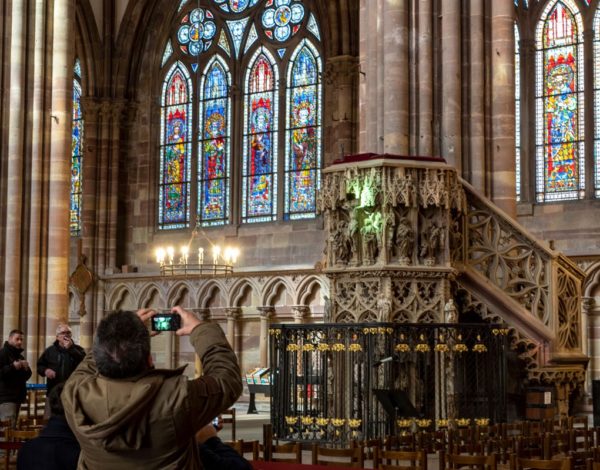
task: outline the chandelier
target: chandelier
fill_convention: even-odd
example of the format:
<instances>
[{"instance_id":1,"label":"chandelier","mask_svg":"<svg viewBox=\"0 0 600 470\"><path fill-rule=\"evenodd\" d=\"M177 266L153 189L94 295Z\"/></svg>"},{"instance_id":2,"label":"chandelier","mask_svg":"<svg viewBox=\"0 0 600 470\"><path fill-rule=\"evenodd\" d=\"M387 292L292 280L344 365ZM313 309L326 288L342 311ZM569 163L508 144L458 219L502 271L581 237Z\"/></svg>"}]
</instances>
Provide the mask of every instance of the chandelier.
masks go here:
<instances>
[{"instance_id":1,"label":"chandelier","mask_svg":"<svg viewBox=\"0 0 600 470\"><path fill-rule=\"evenodd\" d=\"M173 246L157 247L155 251L156 257L156 262L159 264L161 276L188 275L206 275L229 274L233 273L233 267L237 260L240 254L239 249L232 247L222 247L218 245L211 244L210 248L206 250L202 247L192 250L191 245L194 235L189 243L181 246L178 254Z\"/></svg>"}]
</instances>

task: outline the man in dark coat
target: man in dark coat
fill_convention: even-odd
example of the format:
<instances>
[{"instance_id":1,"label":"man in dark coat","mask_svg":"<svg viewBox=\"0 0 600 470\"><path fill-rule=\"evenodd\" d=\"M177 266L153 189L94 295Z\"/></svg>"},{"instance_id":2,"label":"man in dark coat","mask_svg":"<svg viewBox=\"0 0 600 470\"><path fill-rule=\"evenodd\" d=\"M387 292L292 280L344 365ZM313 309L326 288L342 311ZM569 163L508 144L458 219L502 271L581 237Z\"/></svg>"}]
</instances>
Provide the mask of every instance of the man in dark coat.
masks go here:
<instances>
[{"instance_id":1,"label":"man in dark coat","mask_svg":"<svg viewBox=\"0 0 600 470\"><path fill-rule=\"evenodd\" d=\"M59 383L65 382L81 362L85 356L85 352L82 347L74 344L72 337L72 333L68 325L62 323L57 326L55 342L45 350L38 360L37 365L37 369L39 374L47 379L47 394L48 396L54 386ZM47 402L46 404L45 417L50 417L50 410Z\"/></svg>"},{"instance_id":2,"label":"man in dark coat","mask_svg":"<svg viewBox=\"0 0 600 470\"><path fill-rule=\"evenodd\" d=\"M48 397L52 416L38 437L25 443L18 453L17 464L17 470L43 469L48 470L76 470L80 451L80 447L64 416L64 411L61 400L61 394L64 384L60 383L54 386Z\"/></svg>"},{"instance_id":3,"label":"man in dark coat","mask_svg":"<svg viewBox=\"0 0 600 470\"><path fill-rule=\"evenodd\" d=\"M20 405L25 400L26 394L26 382L31 377L32 373L28 363L22 354L23 350L22 345L23 345L24 333L20 330L15 330L10 331L8 339L0 351L0 420L4 420L11 419L13 427L15 427Z\"/></svg>"}]
</instances>

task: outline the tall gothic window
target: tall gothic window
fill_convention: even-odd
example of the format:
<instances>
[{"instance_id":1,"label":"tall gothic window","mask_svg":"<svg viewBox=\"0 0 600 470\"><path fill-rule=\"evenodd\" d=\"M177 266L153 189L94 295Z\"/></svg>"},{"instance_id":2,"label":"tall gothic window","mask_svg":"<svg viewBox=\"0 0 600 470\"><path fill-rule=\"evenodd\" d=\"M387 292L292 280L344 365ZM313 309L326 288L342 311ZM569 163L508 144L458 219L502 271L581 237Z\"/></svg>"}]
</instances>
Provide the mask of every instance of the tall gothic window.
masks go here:
<instances>
[{"instance_id":1,"label":"tall gothic window","mask_svg":"<svg viewBox=\"0 0 600 470\"><path fill-rule=\"evenodd\" d=\"M600 7L595 14L593 25L594 31L594 54L593 52L595 70L594 71L594 113L596 121L600 121ZM600 197L600 126L595 126L594 141L594 181L595 197Z\"/></svg>"},{"instance_id":2,"label":"tall gothic window","mask_svg":"<svg viewBox=\"0 0 600 470\"><path fill-rule=\"evenodd\" d=\"M520 75L520 57L519 50L520 44L519 31L517 23L515 21L514 26L515 50L515 134L515 157L516 179L516 200L521 201L521 139L520 128L521 122L520 118L521 106L521 93L520 88L521 84Z\"/></svg>"},{"instance_id":3,"label":"tall gothic window","mask_svg":"<svg viewBox=\"0 0 600 470\"><path fill-rule=\"evenodd\" d=\"M316 211L316 190L319 184L321 161L321 148L319 144L321 135L321 85L319 79L321 73L319 55L316 49L309 40L303 40L294 51L288 72L286 153L285 184L285 215L291 219L309 217Z\"/></svg>"},{"instance_id":4,"label":"tall gothic window","mask_svg":"<svg viewBox=\"0 0 600 470\"><path fill-rule=\"evenodd\" d=\"M71 164L70 212L70 232L71 236L79 236L81 232L82 183L83 138L84 128L84 124L81 106L82 87L81 84L81 65L79 59L76 59L74 66L73 89L72 141Z\"/></svg>"},{"instance_id":5,"label":"tall gothic window","mask_svg":"<svg viewBox=\"0 0 600 470\"><path fill-rule=\"evenodd\" d=\"M320 183L322 115L322 61L320 49L321 34L317 18L311 10L312 0L213 0L200 6L196 0L180 0L173 29L164 46L161 62L162 85L158 212L158 227L165 229L310 218L316 216L316 193Z\"/></svg>"},{"instance_id":6,"label":"tall gothic window","mask_svg":"<svg viewBox=\"0 0 600 470\"><path fill-rule=\"evenodd\" d=\"M246 94L244 132L243 188L242 221L272 221L276 215L277 167L278 93L277 84L279 80L277 70L274 59L268 51L261 47L256 53L246 77Z\"/></svg>"},{"instance_id":7,"label":"tall gothic window","mask_svg":"<svg viewBox=\"0 0 600 470\"><path fill-rule=\"evenodd\" d=\"M231 140L229 135L231 118L231 101L229 94L231 83L231 77L226 64L220 56L214 56L208 65L201 81L201 89L203 93L203 98L200 105L201 127L201 142L199 152L201 156L199 160L199 183L198 220L205 225L219 225L227 222L229 218Z\"/></svg>"},{"instance_id":8,"label":"tall gothic window","mask_svg":"<svg viewBox=\"0 0 600 470\"><path fill-rule=\"evenodd\" d=\"M192 91L191 80L185 64L177 62L171 66L163 84L161 116L160 176L159 205L159 228L180 228L188 226L190 211L191 139Z\"/></svg>"},{"instance_id":9,"label":"tall gothic window","mask_svg":"<svg viewBox=\"0 0 600 470\"><path fill-rule=\"evenodd\" d=\"M548 2L536 30L536 198L538 202L576 199L584 197L585 179L584 125L583 27L579 10L572 0Z\"/></svg>"}]
</instances>

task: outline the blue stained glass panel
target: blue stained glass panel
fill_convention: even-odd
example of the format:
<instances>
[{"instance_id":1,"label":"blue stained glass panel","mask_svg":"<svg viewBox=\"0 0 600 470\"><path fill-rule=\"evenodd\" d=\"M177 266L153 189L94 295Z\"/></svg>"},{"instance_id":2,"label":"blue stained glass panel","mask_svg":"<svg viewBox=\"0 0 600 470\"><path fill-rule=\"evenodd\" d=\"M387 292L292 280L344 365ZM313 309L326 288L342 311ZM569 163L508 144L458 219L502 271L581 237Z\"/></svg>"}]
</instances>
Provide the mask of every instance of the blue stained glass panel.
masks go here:
<instances>
[{"instance_id":1,"label":"blue stained glass panel","mask_svg":"<svg viewBox=\"0 0 600 470\"><path fill-rule=\"evenodd\" d=\"M274 59L262 48L255 54L250 71L247 76L246 89L245 134L244 142L243 187L243 195L242 218L244 222L256 222L273 220L275 216L276 191L276 145L275 147L277 125L276 118L277 103L276 98L276 88L277 78L274 66Z\"/></svg>"},{"instance_id":2,"label":"blue stained glass panel","mask_svg":"<svg viewBox=\"0 0 600 470\"><path fill-rule=\"evenodd\" d=\"M538 32L538 73L542 81L537 87L538 117L542 124L538 120L538 160L537 164L538 178L537 190L539 201L562 199L575 199L582 197L584 184L584 170L582 150L584 144L582 120L583 114L583 103L581 94L583 90L582 54L577 21L573 12L577 10L570 0L549 5L546 9L547 15ZM576 9L570 12L569 4Z\"/></svg>"},{"instance_id":3,"label":"blue stained glass panel","mask_svg":"<svg viewBox=\"0 0 600 470\"><path fill-rule=\"evenodd\" d=\"M74 71L75 77L73 81L73 102L72 125L71 173L70 198L70 232L71 236L79 236L81 232L81 214L82 192L82 173L84 125L81 107L81 100L82 90L78 79L81 73L79 60L77 59L75 63Z\"/></svg>"},{"instance_id":4,"label":"blue stained glass panel","mask_svg":"<svg viewBox=\"0 0 600 470\"><path fill-rule=\"evenodd\" d=\"M189 222L189 201L191 138L191 95L192 91L191 82L187 69L178 61L171 68L163 84L161 120L161 150L160 173L159 210L159 228L168 229L185 227Z\"/></svg>"},{"instance_id":5,"label":"blue stained glass panel","mask_svg":"<svg viewBox=\"0 0 600 470\"><path fill-rule=\"evenodd\" d=\"M284 215L290 219L314 217L316 213L316 194L319 183L319 174L321 163L320 136L321 130L321 85L318 78L321 67L320 59L314 47L304 39L295 51L290 62L291 71L289 75L288 92L288 106L286 162L285 174L286 178Z\"/></svg>"},{"instance_id":6,"label":"blue stained glass panel","mask_svg":"<svg viewBox=\"0 0 600 470\"><path fill-rule=\"evenodd\" d=\"M239 57L240 50L242 41L246 26L249 20L249 16L241 20L229 21L226 22L228 26L234 44L235 54L236 57Z\"/></svg>"},{"instance_id":7,"label":"blue stained glass panel","mask_svg":"<svg viewBox=\"0 0 600 470\"><path fill-rule=\"evenodd\" d=\"M230 79L225 65L216 59L209 67L203 80L202 123L201 136L202 140L200 148L201 156L199 171L199 208L198 219L202 225L220 225L226 223L229 217L230 167L230 147L229 130L230 114L229 83Z\"/></svg>"}]
</instances>

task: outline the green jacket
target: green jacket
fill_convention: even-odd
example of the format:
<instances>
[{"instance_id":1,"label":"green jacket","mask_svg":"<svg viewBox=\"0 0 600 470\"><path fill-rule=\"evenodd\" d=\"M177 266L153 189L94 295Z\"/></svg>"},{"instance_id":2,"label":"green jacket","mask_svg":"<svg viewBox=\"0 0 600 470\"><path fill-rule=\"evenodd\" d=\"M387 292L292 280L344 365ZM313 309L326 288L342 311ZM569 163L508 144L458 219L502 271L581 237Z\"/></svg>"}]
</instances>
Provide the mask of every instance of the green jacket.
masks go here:
<instances>
[{"instance_id":1,"label":"green jacket","mask_svg":"<svg viewBox=\"0 0 600 470\"><path fill-rule=\"evenodd\" d=\"M202 361L204 376L190 381L183 373L183 367L175 370L152 369L129 379L110 379L98 374L92 354L88 354L86 358L69 378L62 393L62 399L67 420L81 446L78 469L108 469L112 470L151 469L180 469L193 470L201 468L195 437L195 432L234 403L242 392L241 375L237 359L218 324L204 323L194 329L190 336L191 343Z\"/></svg>"}]
</instances>

